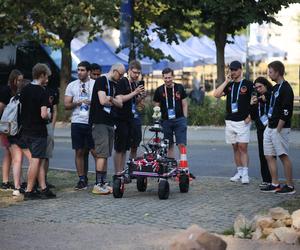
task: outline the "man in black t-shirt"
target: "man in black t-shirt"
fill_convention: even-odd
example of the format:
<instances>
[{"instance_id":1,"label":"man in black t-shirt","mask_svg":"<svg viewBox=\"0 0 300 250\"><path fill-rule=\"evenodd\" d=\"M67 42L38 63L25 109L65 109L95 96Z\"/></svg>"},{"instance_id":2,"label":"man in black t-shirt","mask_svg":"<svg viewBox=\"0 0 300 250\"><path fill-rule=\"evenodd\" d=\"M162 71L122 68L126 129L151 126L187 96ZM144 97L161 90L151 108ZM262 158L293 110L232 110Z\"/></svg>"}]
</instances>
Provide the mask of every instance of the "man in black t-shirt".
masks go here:
<instances>
[{"instance_id":1,"label":"man in black t-shirt","mask_svg":"<svg viewBox=\"0 0 300 250\"><path fill-rule=\"evenodd\" d=\"M114 136L114 117L113 113L114 111L113 107L122 107L122 99L116 92L116 85L125 72L125 68L123 64L113 64L108 74L100 77L95 82L92 94L89 118L89 122L92 126L92 134L95 145L93 152L96 158L96 181L92 193L97 194L108 194L112 192L112 189L109 185L106 179L107 171L107 158L111 156Z\"/></svg>"},{"instance_id":2,"label":"man in black t-shirt","mask_svg":"<svg viewBox=\"0 0 300 250\"><path fill-rule=\"evenodd\" d=\"M288 82L284 79L285 67L280 61L273 61L268 65L269 73L269 77L277 83L273 87L270 102L268 113L268 125L264 132L264 153L267 160L272 179L272 183L264 189L263 187L260 191L283 194L293 194L296 192L293 184L292 165L288 155L289 153L289 137L291 126L291 120L293 112L293 106L294 96L292 88ZM284 171L286 179L286 184L281 187L278 180L276 161L276 156L279 157L284 167Z\"/></svg>"},{"instance_id":3,"label":"man in black t-shirt","mask_svg":"<svg viewBox=\"0 0 300 250\"><path fill-rule=\"evenodd\" d=\"M187 145L187 118L188 112L187 95L183 86L179 84L173 82L174 76L173 70L169 68L165 68L162 72L163 79L165 83L156 89L153 100L155 106L159 106L161 108L162 118L162 123L164 138L169 140L169 145L168 156L173 158L175 157L174 150L174 135L175 133L176 143L179 147Z\"/></svg>"},{"instance_id":4,"label":"man in black t-shirt","mask_svg":"<svg viewBox=\"0 0 300 250\"><path fill-rule=\"evenodd\" d=\"M226 143L232 144L237 171L235 175L229 179L234 182L240 181L244 184L249 184L248 167L249 160L248 151L248 145L250 138L250 129L251 121L250 112L251 108L250 104L251 94L253 91L253 83L247 80L242 78L242 64L238 61L234 61L229 64L230 72L226 77L225 81L215 90L214 95L217 99L223 96L226 96L226 116L225 121L226 125L225 130Z\"/></svg>"},{"instance_id":5,"label":"man in black t-shirt","mask_svg":"<svg viewBox=\"0 0 300 250\"><path fill-rule=\"evenodd\" d=\"M47 65L39 63L34 66L32 71L33 81L22 89L20 96L21 110L22 139L28 148L23 150L25 154L30 156L27 181L27 188L24 197L25 199L48 198L54 198L57 196L50 191L46 185L45 176L45 170L42 166L42 159L46 158L47 136L47 132L46 123L49 118L47 110L48 102L48 97L45 90L42 86L45 85L51 72ZM35 192L34 188L37 178L41 189L40 193Z\"/></svg>"},{"instance_id":6,"label":"man in black t-shirt","mask_svg":"<svg viewBox=\"0 0 300 250\"><path fill-rule=\"evenodd\" d=\"M122 100L123 104L122 108L115 108L116 116L116 120L115 141L114 145L115 153L114 157L115 169L115 174L117 175L121 173L124 169L126 158L126 152L133 146L136 136L142 131L135 131L135 121L134 119L137 115L137 104L140 99L138 95L144 92L144 86L142 85L137 86L136 83L141 72L141 65L138 61L133 61L129 62L128 77L123 77L119 82L116 89L117 95L120 95Z\"/></svg>"}]
</instances>

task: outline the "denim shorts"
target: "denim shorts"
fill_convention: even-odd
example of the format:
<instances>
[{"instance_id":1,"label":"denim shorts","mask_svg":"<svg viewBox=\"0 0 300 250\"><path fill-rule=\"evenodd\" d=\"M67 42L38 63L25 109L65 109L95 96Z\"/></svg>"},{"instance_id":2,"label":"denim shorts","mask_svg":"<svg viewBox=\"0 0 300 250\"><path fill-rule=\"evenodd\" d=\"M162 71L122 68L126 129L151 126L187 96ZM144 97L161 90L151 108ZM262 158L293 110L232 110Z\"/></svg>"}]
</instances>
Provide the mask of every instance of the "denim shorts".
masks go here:
<instances>
[{"instance_id":1,"label":"denim shorts","mask_svg":"<svg viewBox=\"0 0 300 250\"><path fill-rule=\"evenodd\" d=\"M182 144L186 145L187 143L187 119L184 117L180 117L178 118L177 118L169 120L164 120L162 123L164 138L169 140L170 145L174 144L174 135L175 133L176 144Z\"/></svg>"},{"instance_id":2,"label":"denim shorts","mask_svg":"<svg viewBox=\"0 0 300 250\"><path fill-rule=\"evenodd\" d=\"M94 147L94 143L92 135L92 129L90 125L89 124L73 123L71 125L71 131L72 145L72 149L76 150L80 149L84 149L86 147L89 149L93 149Z\"/></svg>"}]
</instances>

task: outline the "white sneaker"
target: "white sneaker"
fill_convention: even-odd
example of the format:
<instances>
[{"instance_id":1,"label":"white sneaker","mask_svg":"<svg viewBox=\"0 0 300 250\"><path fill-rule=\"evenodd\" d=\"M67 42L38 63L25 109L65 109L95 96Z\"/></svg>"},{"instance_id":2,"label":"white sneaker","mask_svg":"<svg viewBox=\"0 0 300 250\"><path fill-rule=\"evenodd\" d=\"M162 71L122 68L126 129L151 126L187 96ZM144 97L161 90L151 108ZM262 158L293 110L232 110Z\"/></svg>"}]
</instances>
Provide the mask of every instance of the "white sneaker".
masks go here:
<instances>
[{"instance_id":1,"label":"white sneaker","mask_svg":"<svg viewBox=\"0 0 300 250\"><path fill-rule=\"evenodd\" d=\"M241 183L244 184L249 184L249 176L245 174L243 176L242 174Z\"/></svg>"},{"instance_id":2,"label":"white sneaker","mask_svg":"<svg viewBox=\"0 0 300 250\"><path fill-rule=\"evenodd\" d=\"M240 173L238 171L234 176L230 178L230 181L233 182L238 182L241 178L242 177Z\"/></svg>"},{"instance_id":3,"label":"white sneaker","mask_svg":"<svg viewBox=\"0 0 300 250\"><path fill-rule=\"evenodd\" d=\"M21 194L19 190L18 189L14 189L16 190L13 190L12 195L15 196L20 196Z\"/></svg>"},{"instance_id":4,"label":"white sneaker","mask_svg":"<svg viewBox=\"0 0 300 250\"><path fill-rule=\"evenodd\" d=\"M110 194L111 192L111 191L108 185L102 184L97 184L95 185L94 186L94 187L92 191L93 194L104 195Z\"/></svg>"}]
</instances>

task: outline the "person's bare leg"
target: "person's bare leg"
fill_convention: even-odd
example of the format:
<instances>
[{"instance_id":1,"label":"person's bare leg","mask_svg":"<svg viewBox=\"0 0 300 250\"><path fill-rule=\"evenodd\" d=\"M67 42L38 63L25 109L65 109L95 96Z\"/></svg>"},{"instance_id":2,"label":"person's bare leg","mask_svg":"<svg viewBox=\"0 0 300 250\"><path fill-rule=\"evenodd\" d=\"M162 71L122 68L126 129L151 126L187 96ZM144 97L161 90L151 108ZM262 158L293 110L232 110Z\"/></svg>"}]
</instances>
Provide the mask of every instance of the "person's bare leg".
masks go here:
<instances>
[{"instance_id":1,"label":"person's bare leg","mask_svg":"<svg viewBox=\"0 0 300 250\"><path fill-rule=\"evenodd\" d=\"M115 173L117 175L121 173L123 171L125 163L126 153L122 152L119 152L115 151L114 157Z\"/></svg>"},{"instance_id":2,"label":"person's bare leg","mask_svg":"<svg viewBox=\"0 0 300 250\"><path fill-rule=\"evenodd\" d=\"M249 162L248 149L248 144L246 143L238 143L238 149L240 157L240 161L241 165L238 166L248 167Z\"/></svg>"},{"instance_id":3,"label":"person's bare leg","mask_svg":"<svg viewBox=\"0 0 300 250\"><path fill-rule=\"evenodd\" d=\"M85 175L84 170L84 150L82 149L79 149L75 150L75 163L77 171L78 176L83 176Z\"/></svg>"},{"instance_id":4,"label":"person's bare leg","mask_svg":"<svg viewBox=\"0 0 300 250\"><path fill-rule=\"evenodd\" d=\"M168 151L167 156L171 158L175 158L174 148L174 144L172 144L171 146L170 144Z\"/></svg>"},{"instance_id":5,"label":"person's bare leg","mask_svg":"<svg viewBox=\"0 0 300 250\"><path fill-rule=\"evenodd\" d=\"M280 156L279 157L282 162L284 168L284 172L287 183L287 185L292 186L294 185L293 182L292 168L292 164L288 156L289 155L284 154Z\"/></svg>"},{"instance_id":6,"label":"person's bare leg","mask_svg":"<svg viewBox=\"0 0 300 250\"><path fill-rule=\"evenodd\" d=\"M272 179L272 183L277 185L278 183L279 185L278 177L276 161L276 158L273 156L267 155L265 156L268 163L269 169Z\"/></svg>"},{"instance_id":7,"label":"person's bare leg","mask_svg":"<svg viewBox=\"0 0 300 250\"><path fill-rule=\"evenodd\" d=\"M241 167L242 165L241 157L240 153L237 142L236 144L232 144L233 151L234 155L234 159L236 166L237 167Z\"/></svg>"},{"instance_id":8,"label":"person's bare leg","mask_svg":"<svg viewBox=\"0 0 300 250\"><path fill-rule=\"evenodd\" d=\"M131 147L130 152L129 158L131 159L135 159L137 156L137 147Z\"/></svg>"},{"instance_id":9,"label":"person's bare leg","mask_svg":"<svg viewBox=\"0 0 300 250\"><path fill-rule=\"evenodd\" d=\"M12 156L12 165L13 173L14 185L16 189L19 189L21 185L21 181L22 165L22 159L23 157L21 148L15 144L12 144L9 149Z\"/></svg>"},{"instance_id":10,"label":"person's bare leg","mask_svg":"<svg viewBox=\"0 0 300 250\"><path fill-rule=\"evenodd\" d=\"M97 158L96 161L96 171L101 171L106 172L107 170L107 158Z\"/></svg>"},{"instance_id":11,"label":"person's bare leg","mask_svg":"<svg viewBox=\"0 0 300 250\"><path fill-rule=\"evenodd\" d=\"M7 147L3 147L4 151L4 154L2 162L2 177L3 183L7 183L9 180L9 176L11 163L12 161L10 152L8 148Z\"/></svg>"},{"instance_id":12,"label":"person's bare leg","mask_svg":"<svg viewBox=\"0 0 300 250\"><path fill-rule=\"evenodd\" d=\"M46 172L44 166L42 166L42 161L40 161L38 176L38 180L40 188L43 190L46 188L46 178L45 180Z\"/></svg>"},{"instance_id":13,"label":"person's bare leg","mask_svg":"<svg viewBox=\"0 0 300 250\"><path fill-rule=\"evenodd\" d=\"M40 161L42 161L38 158L31 158L28 170L27 183L27 190L25 191L29 192L33 191L33 188L36 182L39 173Z\"/></svg>"}]
</instances>

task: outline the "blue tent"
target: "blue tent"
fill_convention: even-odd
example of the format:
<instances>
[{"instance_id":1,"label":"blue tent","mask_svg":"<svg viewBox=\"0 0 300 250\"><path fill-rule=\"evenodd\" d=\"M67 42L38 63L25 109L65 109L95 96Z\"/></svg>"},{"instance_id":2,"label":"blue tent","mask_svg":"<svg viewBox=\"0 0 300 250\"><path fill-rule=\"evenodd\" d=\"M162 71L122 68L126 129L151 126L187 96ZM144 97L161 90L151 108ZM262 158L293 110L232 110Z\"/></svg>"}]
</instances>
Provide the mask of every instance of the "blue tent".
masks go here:
<instances>
[{"instance_id":1,"label":"blue tent","mask_svg":"<svg viewBox=\"0 0 300 250\"><path fill-rule=\"evenodd\" d=\"M114 49L105 42L100 38L98 37L97 39L87 44L75 52L75 53L80 59L81 60L86 60L90 62L91 63L96 63L100 65L101 65L103 73L104 73L108 72L113 64L118 63L122 63L127 69L128 65L128 57L125 53L120 53L116 54ZM142 73L144 74L148 74L152 72L153 71L151 62L147 62L141 61L142 67Z\"/></svg>"},{"instance_id":2,"label":"blue tent","mask_svg":"<svg viewBox=\"0 0 300 250\"><path fill-rule=\"evenodd\" d=\"M123 59L117 55L115 53L113 49L108 45L100 38L98 38L87 44L81 48L77 51L75 51L75 54L79 57L81 61L85 60L90 62L91 63L96 63L100 65L101 65L103 73L104 73L108 72L113 64L117 63L121 63L125 65L125 67L128 67L128 62Z\"/></svg>"}]
</instances>

